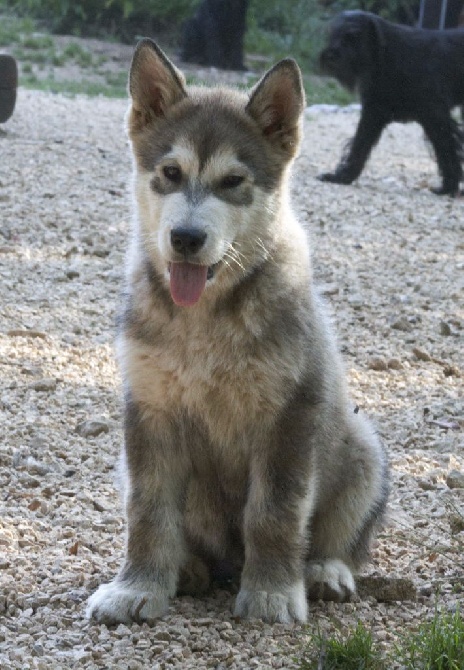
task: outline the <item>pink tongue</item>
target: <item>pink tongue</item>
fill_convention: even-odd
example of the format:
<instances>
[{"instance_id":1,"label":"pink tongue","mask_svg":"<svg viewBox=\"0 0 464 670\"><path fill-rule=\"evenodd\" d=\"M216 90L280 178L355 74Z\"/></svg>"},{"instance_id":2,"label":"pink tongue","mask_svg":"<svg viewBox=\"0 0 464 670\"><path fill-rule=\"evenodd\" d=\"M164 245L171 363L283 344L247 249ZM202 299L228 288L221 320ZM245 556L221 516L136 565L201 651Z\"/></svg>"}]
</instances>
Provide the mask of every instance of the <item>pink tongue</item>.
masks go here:
<instances>
[{"instance_id":1,"label":"pink tongue","mask_svg":"<svg viewBox=\"0 0 464 670\"><path fill-rule=\"evenodd\" d=\"M198 301L204 289L207 278L208 267L206 266L184 262L172 263L170 267L170 286L171 296L175 304L181 306L192 306Z\"/></svg>"}]
</instances>

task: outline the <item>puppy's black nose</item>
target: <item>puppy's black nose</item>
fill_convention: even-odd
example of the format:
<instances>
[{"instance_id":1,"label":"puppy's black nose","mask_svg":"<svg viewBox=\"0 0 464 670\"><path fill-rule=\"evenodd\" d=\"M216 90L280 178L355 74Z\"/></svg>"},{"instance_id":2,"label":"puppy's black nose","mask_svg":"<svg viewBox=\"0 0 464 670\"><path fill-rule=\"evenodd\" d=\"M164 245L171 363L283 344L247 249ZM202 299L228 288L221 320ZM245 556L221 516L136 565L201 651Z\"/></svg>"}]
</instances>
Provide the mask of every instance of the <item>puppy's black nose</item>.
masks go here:
<instances>
[{"instance_id":1,"label":"puppy's black nose","mask_svg":"<svg viewBox=\"0 0 464 670\"><path fill-rule=\"evenodd\" d=\"M196 228L183 228L182 227L171 230L171 244L174 250L185 255L194 254L198 252L201 249L205 242L207 235L204 231Z\"/></svg>"}]
</instances>

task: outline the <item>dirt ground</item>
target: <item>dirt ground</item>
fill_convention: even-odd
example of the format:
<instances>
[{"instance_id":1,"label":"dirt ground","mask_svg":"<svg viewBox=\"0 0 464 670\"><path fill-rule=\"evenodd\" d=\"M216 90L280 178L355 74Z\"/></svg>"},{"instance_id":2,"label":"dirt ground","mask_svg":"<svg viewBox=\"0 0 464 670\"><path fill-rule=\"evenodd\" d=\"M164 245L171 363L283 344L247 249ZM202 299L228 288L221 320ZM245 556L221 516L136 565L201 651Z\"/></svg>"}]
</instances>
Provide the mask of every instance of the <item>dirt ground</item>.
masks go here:
<instances>
[{"instance_id":1,"label":"dirt ground","mask_svg":"<svg viewBox=\"0 0 464 670\"><path fill-rule=\"evenodd\" d=\"M205 599L175 598L168 615L153 628L137 625L109 628L84 619L85 601L97 585L113 577L123 557L124 527L113 469L122 441L120 379L114 361L113 342L130 212L128 185L130 162L123 124L126 101L64 97L19 89L16 113L0 132L0 666L5 669L136 668L296 668L302 643L316 626L328 632L350 630L361 619L385 649L434 611L435 602L448 609L464 600L464 402L463 395L464 274L463 199L438 198L427 189L438 182L435 164L417 126L389 126L359 182L349 188L320 183L314 176L334 166L358 119L358 110L308 109L305 140L293 174L294 207L307 226L312 245L315 277L333 312L354 402L374 420L390 454L392 487L388 519L364 574L377 577L351 604L311 603L308 627L237 621L232 615L233 593L218 590Z\"/></svg>"}]
</instances>

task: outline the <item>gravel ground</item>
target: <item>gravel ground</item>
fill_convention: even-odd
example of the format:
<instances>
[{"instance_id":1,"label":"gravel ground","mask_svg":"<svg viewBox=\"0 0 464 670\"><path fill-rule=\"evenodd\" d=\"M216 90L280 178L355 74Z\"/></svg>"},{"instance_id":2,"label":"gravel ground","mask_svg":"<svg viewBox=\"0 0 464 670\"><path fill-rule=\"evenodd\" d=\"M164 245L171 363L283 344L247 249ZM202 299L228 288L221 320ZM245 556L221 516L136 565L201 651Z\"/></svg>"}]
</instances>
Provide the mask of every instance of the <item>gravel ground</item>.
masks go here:
<instances>
[{"instance_id":1,"label":"gravel ground","mask_svg":"<svg viewBox=\"0 0 464 670\"><path fill-rule=\"evenodd\" d=\"M350 630L360 618L385 647L432 612L436 597L447 608L464 599L463 290L464 258L463 199L437 198L427 188L438 182L435 165L417 126L390 126L358 183L350 188L316 182L315 174L334 167L358 117L358 110L309 109L306 115L306 139L294 173L295 206L311 235L316 278L332 309L355 402L370 415L388 446L392 469L392 492L387 526L379 538L356 600L347 604L311 603L309 628L238 621L231 615L234 593L218 590L205 599L174 599L168 616L152 628L138 625L109 628L84 619L85 602L91 591L114 575L122 559L124 531L113 468L121 443L121 388L113 353L114 320L119 296L130 207L126 186L130 165L123 125L125 101L65 97L20 90L15 114L0 133L0 365L1 371L0 410L0 667L5 669L134 668L294 668L309 630Z\"/></svg>"}]
</instances>

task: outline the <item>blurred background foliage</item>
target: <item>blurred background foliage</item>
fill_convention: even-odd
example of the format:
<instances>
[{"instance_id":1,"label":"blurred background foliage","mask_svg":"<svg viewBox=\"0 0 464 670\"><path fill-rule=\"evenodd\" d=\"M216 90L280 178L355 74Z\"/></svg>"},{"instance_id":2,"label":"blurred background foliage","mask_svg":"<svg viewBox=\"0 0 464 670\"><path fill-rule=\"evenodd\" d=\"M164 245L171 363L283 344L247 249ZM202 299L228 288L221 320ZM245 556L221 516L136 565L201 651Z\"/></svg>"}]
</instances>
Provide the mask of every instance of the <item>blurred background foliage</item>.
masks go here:
<instances>
[{"instance_id":1,"label":"blurred background foliage","mask_svg":"<svg viewBox=\"0 0 464 670\"><path fill-rule=\"evenodd\" d=\"M175 59L180 49L183 25L194 13L202 0L0 0L0 48L5 48L16 57L20 66L20 83L24 86L57 92L99 94L121 97L126 95L127 63L117 69L105 55L92 53L88 45L71 41L81 37L90 37L132 45L142 36L152 37ZM261 71L280 58L291 55L298 60L303 72L307 99L313 103L348 104L354 100L353 95L342 88L334 79L318 77L317 56L325 41L327 24L330 18L342 10L361 9L372 11L394 21L413 23L418 19L420 0L250 0L244 48L250 71L245 85L252 85ZM70 63L80 68L80 76L63 74L63 68ZM71 36L65 46L58 41L61 35Z\"/></svg>"},{"instance_id":2,"label":"blurred background foliage","mask_svg":"<svg viewBox=\"0 0 464 670\"><path fill-rule=\"evenodd\" d=\"M17 15L42 21L50 32L91 37L109 37L131 43L137 36L162 34L173 48L179 44L183 23L195 10L201 0L81 0L77 2L73 0L0 0L0 11L12 11ZM252 51L276 57L290 53L312 65L324 38L323 26L329 17L344 9L363 9L376 12L384 17L405 22L412 22L417 18L419 1L411 0L251 0L248 13L248 27L245 45L246 51Z\"/></svg>"}]
</instances>

